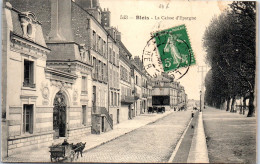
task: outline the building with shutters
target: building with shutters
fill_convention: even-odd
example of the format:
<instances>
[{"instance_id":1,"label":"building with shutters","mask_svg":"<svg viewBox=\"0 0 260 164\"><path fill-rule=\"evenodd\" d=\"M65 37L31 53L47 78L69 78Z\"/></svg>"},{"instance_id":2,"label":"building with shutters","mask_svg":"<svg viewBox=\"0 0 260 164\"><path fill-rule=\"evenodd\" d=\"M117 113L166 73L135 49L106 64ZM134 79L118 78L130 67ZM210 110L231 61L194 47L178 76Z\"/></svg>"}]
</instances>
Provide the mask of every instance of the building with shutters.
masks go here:
<instances>
[{"instance_id":1,"label":"building with shutters","mask_svg":"<svg viewBox=\"0 0 260 164\"><path fill-rule=\"evenodd\" d=\"M134 101L134 97L133 90L134 92L133 82L131 74L131 68L132 66L131 61L132 55L127 49L122 42L119 42L120 52L119 60L120 68L120 84L121 98L120 96L121 104L120 108L121 112L121 120L124 121L128 119L132 119L135 115L134 110L134 105L133 107Z\"/></svg>"}]
</instances>

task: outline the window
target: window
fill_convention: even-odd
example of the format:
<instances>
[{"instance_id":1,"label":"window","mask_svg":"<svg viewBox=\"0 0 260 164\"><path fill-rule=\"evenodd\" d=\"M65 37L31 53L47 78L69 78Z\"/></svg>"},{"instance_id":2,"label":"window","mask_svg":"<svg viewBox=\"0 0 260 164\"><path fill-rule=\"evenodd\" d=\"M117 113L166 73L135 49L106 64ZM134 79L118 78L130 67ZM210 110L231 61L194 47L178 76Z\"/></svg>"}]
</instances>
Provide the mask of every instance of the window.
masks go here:
<instances>
[{"instance_id":1,"label":"window","mask_svg":"<svg viewBox=\"0 0 260 164\"><path fill-rule=\"evenodd\" d=\"M138 76L136 74L136 85L138 85Z\"/></svg>"},{"instance_id":2,"label":"window","mask_svg":"<svg viewBox=\"0 0 260 164\"><path fill-rule=\"evenodd\" d=\"M101 63L101 79L103 82L104 78L104 65L105 64Z\"/></svg>"},{"instance_id":3,"label":"window","mask_svg":"<svg viewBox=\"0 0 260 164\"><path fill-rule=\"evenodd\" d=\"M106 43L107 42L103 41L103 54L107 59L106 52Z\"/></svg>"},{"instance_id":4,"label":"window","mask_svg":"<svg viewBox=\"0 0 260 164\"><path fill-rule=\"evenodd\" d=\"M86 125L86 113L87 115L86 110L86 105L82 105L82 123L85 127Z\"/></svg>"},{"instance_id":5,"label":"window","mask_svg":"<svg viewBox=\"0 0 260 164\"><path fill-rule=\"evenodd\" d=\"M117 104L117 95L118 94L114 93L114 106L118 105Z\"/></svg>"},{"instance_id":6,"label":"window","mask_svg":"<svg viewBox=\"0 0 260 164\"><path fill-rule=\"evenodd\" d=\"M119 93L117 93L118 97L117 95L117 106L119 106L119 102L120 104L119 99Z\"/></svg>"},{"instance_id":7,"label":"window","mask_svg":"<svg viewBox=\"0 0 260 164\"><path fill-rule=\"evenodd\" d=\"M30 38L32 35L32 26L33 25L29 24L27 26L27 34Z\"/></svg>"},{"instance_id":8,"label":"window","mask_svg":"<svg viewBox=\"0 0 260 164\"><path fill-rule=\"evenodd\" d=\"M85 76L82 76L82 81L81 86L82 84L81 92L84 94L88 93L87 92L87 80Z\"/></svg>"},{"instance_id":9,"label":"window","mask_svg":"<svg viewBox=\"0 0 260 164\"><path fill-rule=\"evenodd\" d=\"M113 92L111 90L111 102L110 104L112 107L113 103Z\"/></svg>"},{"instance_id":10,"label":"window","mask_svg":"<svg viewBox=\"0 0 260 164\"><path fill-rule=\"evenodd\" d=\"M90 19L87 19L87 29L91 28L90 27Z\"/></svg>"},{"instance_id":11,"label":"window","mask_svg":"<svg viewBox=\"0 0 260 164\"><path fill-rule=\"evenodd\" d=\"M129 81L127 82L131 83L131 73L129 71L129 78L128 76L129 80L128 78Z\"/></svg>"},{"instance_id":12,"label":"window","mask_svg":"<svg viewBox=\"0 0 260 164\"><path fill-rule=\"evenodd\" d=\"M117 52L116 57L116 62L117 60L116 65L119 66L119 54Z\"/></svg>"},{"instance_id":13,"label":"window","mask_svg":"<svg viewBox=\"0 0 260 164\"><path fill-rule=\"evenodd\" d=\"M24 87L28 87L35 88L34 79L34 62L32 61L24 60L24 80L23 85Z\"/></svg>"},{"instance_id":14,"label":"window","mask_svg":"<svg viewBox=\"0 0 260 164\"><path fill-rule=\"evenodd\" d=\"M97 71L98 75L98 79L101 80L102 76L102 64L103 64L99 59L98 68L98 73Z\"/></svg>"},{"instance_id":15,"label":"window","mask_svg":"<svg viewBox=\"0 0 260 164\"><path fill-rule=\"evenodd\" d=\"M23 105L23 133L28 133L32 134L33 132L33 105Z\"/></svg>"},{"instance_id":16,"label":"window","mask_svg":"<svg viewBox=\"0 0 260 164\"><path fill-rule=\"evenodd\" d=\"M97 79L97 62L95 56L93 59L93 65L94 75L94 79Z\"/></svg>"},{"instance_id":17,"label":"window","mask_svg":"<svg viewBox=\"0 0 260 164\"><path fill-rule=\"evenodd\" d=\"M113 49L109 48L109 61L112 62L112 50Z\"/></svg>"},{"instance_id":18,"label":"window","mask_svg":"<svg viewBox=\"0 0 260 164\"><path fill-rule=\"evenodd\" d=\"M93 31L93 35L92 38L93 36L92 40L93 44L93 49L96 50L96 33L97 32Z\"/></svg>"},{"instance_id":19,"label":"window","mask_svg":"<svg viewBox=\"0 0 260 164\"><path fill-rule=\"evenodd\" d=\"M120 66L120 79L123 80L123 68L124 67Z\"/></svg>"},{"instance_id":20,"label":"window","mask_svg":"<svg viewBox=\"0 0 260 164\"><path fill-rule=\"evenodd\" d=\"M102 37L98 36L98 40L97 44L98 48L98 52L101 53L101 38Z\"/></svg>"},{"instance_id":21,"label":"window","mask_svg":"<svg viewBox=\"0 0 260 164\"><path fill-rule=\"evenodd\" d=\"M115 64L115 52L113 50L113 64Z\"/></svg>"},{"instance_id":22,"label":"window","mask_svg":"<svg viewBox=\"0 0 260 164\"><path fill-rule=\"evenodd\" d=\"M96 62L97 66L95 67L97 67L96 72L98 80L100 80L101 72L100 73L101 69L101 61L100 60Z\"/></svg>"}]
</instances>

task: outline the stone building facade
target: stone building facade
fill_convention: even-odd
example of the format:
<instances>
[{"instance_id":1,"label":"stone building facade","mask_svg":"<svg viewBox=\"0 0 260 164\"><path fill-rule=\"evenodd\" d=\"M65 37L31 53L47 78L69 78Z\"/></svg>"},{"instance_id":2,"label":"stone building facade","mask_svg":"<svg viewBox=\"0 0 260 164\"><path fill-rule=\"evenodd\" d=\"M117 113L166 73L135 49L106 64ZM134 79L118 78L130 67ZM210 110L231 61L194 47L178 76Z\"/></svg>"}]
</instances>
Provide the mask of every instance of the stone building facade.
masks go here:
<instances>
[{"instance_id":1,"label":"stone building facade","mask_svg":"<svg viewBox=\"0 0 260 164\"><path fill-rule=\"evenodd\" d=\"M133 83L131 75L131 59L132 55L131 54L127 49L122 42L119 42L120 50L120 57L119 55L120 62L119 60L120 66L120 83L121 89L120 87L121 93L121 98L120 96L121 103L121 107L120 107L122 115L121 117L122 121L129 119L132 119L134 116L134 111L133 107L134 99L132 84Z\"/></svg>"},{"instance_id":2,"label":"stone building facade","mask_svg":"<svg viewBox=\"0 0 260 164\"><path fill-rule=\"evenodd\" d=\"M152 94L152 102L153 106L164 106L166 110L172 110L177 111L186 107L187 99L187 97L185 93L184 87L179 84L181 83L174 81L174 79L173 78L165 74L162 74L162 75L155 77L157 78L152 78L153 87Z\"/></svg>"},{"instance_id":3,"label":"stone building facade","mask_svg":"<svg viewBox=\"0 0 260 164\"><path fill-rule=\"evenodd\" d=\"M142 106L142 70L140 66L138 64L133 58L132 61L132 66L131 70L133 78L134 84L133 82L134 88L133 92L135 101L134 102L134 112L135 114L133 115L137 116L141 114L142 112L143 107Z\"/></svg>"}]
</instances>

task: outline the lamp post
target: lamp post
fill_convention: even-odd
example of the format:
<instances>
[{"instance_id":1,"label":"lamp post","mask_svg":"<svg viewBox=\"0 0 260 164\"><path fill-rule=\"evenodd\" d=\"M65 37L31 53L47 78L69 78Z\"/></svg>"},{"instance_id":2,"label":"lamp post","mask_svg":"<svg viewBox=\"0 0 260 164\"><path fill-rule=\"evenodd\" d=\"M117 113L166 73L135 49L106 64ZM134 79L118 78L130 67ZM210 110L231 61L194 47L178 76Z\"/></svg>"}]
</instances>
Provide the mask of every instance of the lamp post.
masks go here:
<instances>
[{"instance_id":1,"label":"lamp post","mask_svg":"<svg viewBox=\"0 0 260 164\"><path fill-rule=\"evenodd\" d=\"M201 100L202 96L202 91L200 91L200 113L202 111L202 107L201 109L202 106L201 101L202 103L202 98Z\"/></svg>"}]
</instances>

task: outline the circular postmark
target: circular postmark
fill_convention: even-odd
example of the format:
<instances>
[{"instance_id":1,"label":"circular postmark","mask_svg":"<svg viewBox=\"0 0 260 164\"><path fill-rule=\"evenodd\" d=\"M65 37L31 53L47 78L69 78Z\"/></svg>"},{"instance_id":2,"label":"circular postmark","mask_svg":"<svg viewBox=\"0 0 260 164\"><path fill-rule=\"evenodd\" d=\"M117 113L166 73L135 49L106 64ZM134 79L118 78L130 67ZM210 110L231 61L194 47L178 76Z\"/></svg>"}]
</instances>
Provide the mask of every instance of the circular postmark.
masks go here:
<instances>
[{"instance_id":1,"label":"circular postmark","mask_svg":"<svg viewBox=\"0 0 260 164\"><path fill-rule=\"evenodd\" d=\"M176 80L180 79L187 74L190 65L195 64L195 60L190 44L188 36L185 25L182 25L162 30L158 30L151 33L151 36L143 50L142 58L144 67L150 76L155 77L163 73L167 73L170 77L171 76ZM160 23L158 27L161 28Z\"/></svg>"}]
</instances>

